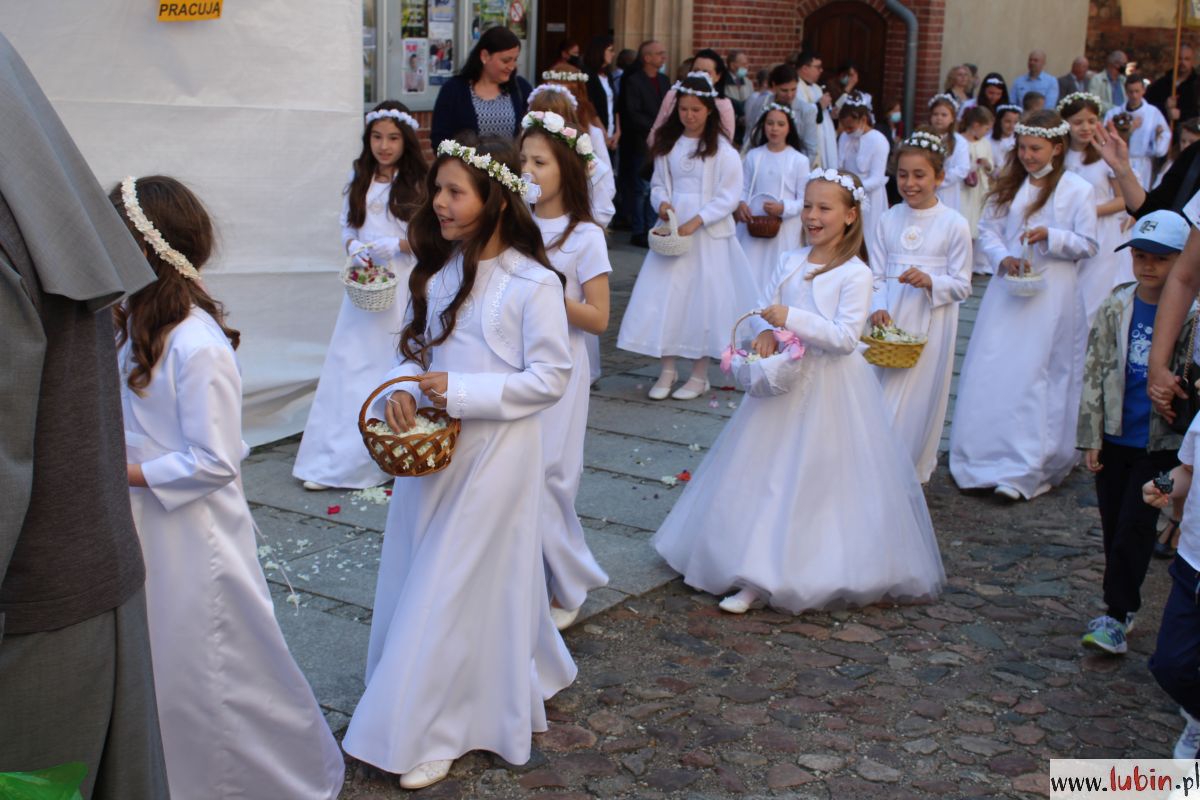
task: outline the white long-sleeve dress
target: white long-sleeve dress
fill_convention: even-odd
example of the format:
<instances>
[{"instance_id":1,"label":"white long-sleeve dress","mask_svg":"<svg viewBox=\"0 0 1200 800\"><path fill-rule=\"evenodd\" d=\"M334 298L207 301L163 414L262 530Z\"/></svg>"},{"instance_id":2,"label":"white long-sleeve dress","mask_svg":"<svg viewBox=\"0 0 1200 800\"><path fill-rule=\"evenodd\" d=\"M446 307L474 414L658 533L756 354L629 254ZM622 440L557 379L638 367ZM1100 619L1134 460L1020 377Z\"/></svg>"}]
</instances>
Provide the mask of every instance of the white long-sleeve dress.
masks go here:
<instances>
[{"instance_id":1,"label":"white long-sleeve dress","mask_svg":"<svg viewBox=\"0 0 1200 800\"><path fill-rule=\"evenodd\" d=\"M811 280L805 276L820 267L808 262L809 247L784 254L760 305L789 305L786 328L796 333L807 347L805 372L789 393L767 397L745 396L651 542L688 585L716 595L740 587L751 587L773 607L797 613L809 609L867 604L883 599L902 601L937 596L944 581L944 573L927 506L909 458L894 436L877 381L856 348L871 305L871 270L857 257ZM761 318L755 317L757 331L770 329Z\"/></svg>"},{"instance_id":2,"label":"white long-sleeve dress","mask_svg":"<svg viewBox=\"0 0 1200 800\"><path fill-rule=\"evenodd\" d=\"M864 236L869 238L878 226L880 218L888 208L886 187L887 181L887 167L890 154L890 145L886 137L880 132L872 128L854 135L842 133L838 138L839 158L839 168L858 176L867 194L868 203L864 213Z\"/></svg>"},{"instance_id":3,"label":"white long-sleeve dress","mask_svg":"<svg viewBox=\"0 0 1200 800\"><path fill-rule=\"evenodd\" d=\"M118 353L128 462L140 464L149 488L130 488L130 500L146 566L146 595L158 712L171 795L179 800L220 798L330 800L337 797L344 778L344 761L309 685L291 655L276 620L269 590L257 557L255 526L241 486L240 465L248 450L241 438L241 375L232 348L217 323L204 311L196 308L170 332L148 387L138 395L124 382L133 366L129 342Z\"/></svg>"},{"instance_id":4,"label":"white long-sleeve dress","mask_svg":"<svg viewBox=\"0 0 1200 800\"><path fill-rule=\"evenodd\" d=\"M1075 435L1088 327L1077 277L1080 261L1096 254L1096 214L1091 185L1075 174L1064 172L1050 200L1026 221L1025 213L1042 191L1027 179L1008 208L999 209L993 199L986 207L980 225L980 244L997 270L1004 257L1023 258L1022 231L1045 226L1050 238L1034 245L1033 269L1044 274L1044 287L1033 297L1015 296L1000 276L993 278L982 301L961 372L950 441L950 471L959 488L1012 487L1028 500L1045 492L1065 478L1076 462Z\"/></svg>"},{"instance_id":5,"label":"white long-sleeve dress","mask_svg":"<svg viewBox=\"0 0 1200 800\"><path fill-rule=\"evenodd\" d=\"M590 202L593 218L601 228L606 228L615 214L616 175L606 145L603 131L595 126L589 126L589 134L599 166L589 181ZM583 334L589 358L591 383L601 378L601 361L599 336L592 334Z\"/></svg>"},{"instance_id":6,"label":"white long-sleeve dress","mask_svg":"<svg viewBox=\"0 0 1200 800\"><path fill-rule=\"evenodd\" d=\"M868 245L874 279L872 311L887 310L896 326L911 333L928 337L916 366L906 369L874 367L899 443L910 455L920 482L929 481L936 466L938 445L943 432L954 363L959 304L971 294L972 247L969 225L963 216L939 202L930 209L914 209L904 203L887 210ZM913 266L927 273L934 282L930 291L894 280Z\"/></svg>"},{"instance_id":7,"label":"white long-sleeve dress","mask_svg":"<svg viewBox=\"0 0 1200 800\"><path fill-rule=\"evenodd\" d=\"M406 773L425 761L457 758L471 750L488 750L517 765L529 760L532 732L546 730L544 701L573 681L576 669L550 617L538 523L543 495L542 412L560 399L570 379L571 357L562 286L557 276L511 249L496 258L480 262L474 286L447 341L433 348L429 371L448 372L447 413L463 422L450 465L434 475L397 479L388 512L368 650L366 685L342 744L348 754L391 773ZM439 316L462 285L462 256L455 256L427 285L429 338L440 332ZM406 360L379 380L427 372L421 365ZM400 388L417 396L418 406L430 405L412 382ZM376 417L383 418L383 398L378 400Z\"/></svg>"},{"instance_id":8,"label":"white long-sleeve dress","mask_svg":"<svg viewBox=\"0 0 1200 800\"><path fill-rule=\"evenodd\" d=\"M743 189L741 199L755 216L764 214L762 203L772 200L783 203L784 208L779 231L775 237L765 239L751 236L744 222L737 225L737 236L754 279L756 292L764 291L782 253L801 246L802 223L800 213L803 207L805 189L811 169L808 158L790 146L778 152L771 152L765 144L748 151L743 164Z\"/></svg>"},{"instance_id":9,"label":"white long-sleeve dress","mask_svg":"<svg viewBox=\"0 0 1200 800\"><path fill-rule=\"evenodd\" d=\"M572 366L570 379L561 399L542 413L543 455L545 463L544 498L541 516L542 550L549 593L564 609L573 610L582 606L589 591L606 585L609 579L588 547L575 505L583 470L583 453L590 393L589 357L584 331L569 325ZM611 271L604 234L596 225L585 223L578 224L568 239L555 245L568 226L570 218L564 216L552 219L534 218L543 234L551 263L566 276L566 297L579 302L584 302L583 284Z\"/></svg>"},{"instance_id":10,"label":"white long-sleeve dress","mask_svg":"<svg viewBox=\"0 0 1200 800\"><path fill-rule=\"evenodd\" d=\"M1124 240L1120 225L1127 215L1122 211L1097 218L1097 251L1095 255L1082 261L1079 268L1080 291L1083 295L1089 325L1099 307L1117 285L1133 281L1132 260L1129 249L1114 251ZM1115 195L1112 183L1116 176L1104 161L1099 159L1090 164L1084 164L1082 151L1068 150L1065 159L1065 168L1087 181L1093 187L1093 202L1097 207L1114 199Z\"/></svg>"},{"instance_id":11,"label":"white long-sleeve dress","mask_svg":"<svg viewBox=\"0 0 1200 800\"><path fill-rule=\"evenodd\" d=\"M384 311L364 311L353 304L337 281L337 290L342 293L341 306L292 472L297 479L340 488L365 488L391 480L375 464L364 446L357 425L361 405L378 385L377 381L395 362L396 345L408 300L408 278L414 264L412 256L398 251L398 242L406 237L407 223L392 216L387 206L391 183L372 181L366 196L366 217L361 229L348 224L349 198L344 198L341 219L343 249L349 251L353 242L379 245L370 252L389 251L398 283L394 305Z\"/></svg>"},{"instance_id":12,"label":"white long-sleeve dress","mask_svg":"<svg viewBox=\"0 0 1200 800\"><path fill-rule=\"evenodd\" d=\"M939 200L950 208L956 211L961 211L961 199L960 195L964 180L970 171L972 166L970 144L961 134L954 131L953 135L955 143L953 153L949 154L945 161L943 181L936 191Z\"/></svg>"},{"instance_id":13,"label":"white long-sleeve dress","mask_svg":"<svg viewBox=\"0 0 1200 800\"><path fill-rule=\"evenodd\" d=\"M694 234L690 252L673 258L649 251L638 275L619 330L618 348L650 356L719 357L728 343L731 326L753 304L758 294L752 272L736 236L732 214L742 196L743 174L739 155L723 137L718 137L718 152L705 159L692 157L699 140L681 136L669 154L655 159L650 201L656 210L666 201L671 204L681 225L699 214L703 223Z\"/></svg>"}]
</instances>

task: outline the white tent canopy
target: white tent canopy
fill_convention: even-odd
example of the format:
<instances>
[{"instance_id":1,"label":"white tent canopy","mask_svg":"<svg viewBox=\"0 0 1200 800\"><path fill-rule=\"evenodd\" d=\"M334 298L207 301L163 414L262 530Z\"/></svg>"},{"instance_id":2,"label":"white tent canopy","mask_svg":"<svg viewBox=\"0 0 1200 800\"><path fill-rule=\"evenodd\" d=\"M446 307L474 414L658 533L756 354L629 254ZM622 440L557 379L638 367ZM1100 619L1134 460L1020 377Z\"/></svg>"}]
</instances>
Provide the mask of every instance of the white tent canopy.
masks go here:
<instances>
[{"instance_id":1,"label":"white tent canopy","mask_svg":"<svg viewBox=\"0 0 1200 800\"><path fill-rule=\"evenodd\" d=\"M221 19L189 22L157 22L158 3L136 0L28 2L0 1L0 28L25 59L103 185L109 187L126 175L168 174L195 189L214 217L219 236L218 255L205 271L207 287L230 310L230 324L242 331L241 359L245 384L244 435L254 445L301 430L342 294L335 273L342 263L337 222L344 179L360 143L363 86L361 3L348 0L257 0L225 4Z\"/></svg>"}]
</instances>

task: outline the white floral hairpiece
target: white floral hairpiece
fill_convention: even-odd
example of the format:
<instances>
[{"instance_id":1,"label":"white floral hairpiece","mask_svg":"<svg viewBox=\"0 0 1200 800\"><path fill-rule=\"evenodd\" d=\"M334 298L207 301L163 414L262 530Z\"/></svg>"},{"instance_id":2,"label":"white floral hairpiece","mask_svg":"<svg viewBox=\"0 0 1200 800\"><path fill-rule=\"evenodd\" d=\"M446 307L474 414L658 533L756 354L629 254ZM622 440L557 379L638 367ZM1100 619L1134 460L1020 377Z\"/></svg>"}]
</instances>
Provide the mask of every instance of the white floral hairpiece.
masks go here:
<instances>
[{"instance_id":1,"label":"white floral hairpiece","mask_svg":"<svg viewBox=\"0 0 1200 800\"><path fill-rule=\"evenodd\" d=\"M838 184L847 190L851 195L856 204L866 210L869 206L865 189L854 183L853 179L835 169L828 168L815 170L809 174L809 181L821 180Z\"/></svg>"},{"instance_id":2,"label":"white floral hairpiece","mask_svg":"<svg viewBox=\"0 0 1200 800\"><path fill-rule=\"evenodd\" d=\"M375 121L385 118L391 118L408 125L415 130L420 128L419 122L412 116L405 112L394 109L385 109L372 111L366 114L364 119L364 123L367 127Z\"/></svg>"},{"instance_id":3,"label":"white floral hairpiece","mask_svg":"<svg viewBox=\"0 0 1200 800\"><path fill-rule=\"evenodd\" d=\"M1076 92L1067 95L1060 100L1055 109L1060 112L1068 105L1076 101L1081 100L1092 104L1098 107L1103 107L1101 99L1094 94L1087 92Z\"/></svg>"},{"instance_id":4,"label":"white floral hairpiece","mask_svg":"<svg viewBox=\"0 0 1200 800\"><path fill-rule=\"evenodd\" d=\"M548 92L560 94L566 98L572 109L578 109L578 102L571 90L561 84L549 83L543 83L534 88L529 95L527 99L527 103L532 103L535 98L540 94Z\"/></svg>"},{"instance_id":5,"label":"white floral hairpiece","mask_svg":"<svg viewBox=\"0 0 1200 800\"><path fill-rule=\"evenodd\" d=\"M588 74L581 72L560 72L548 70L542 73L542 79L545 81L553 80L567 82L586 82L588 79Z\"/></svg>"},{"instance_id":6,"label":"white floral hairpiece","mask_svg":"<svg viewBox=\"0 0 1200 800\"><path fill-rule=\"evenodd\" d=\"M949 103L956 113L960 106L959 102L952 94L946 93L939 93L930 98L927 106L931 109L938 101L944 101Z\"/></svg>"},{"instance_id":7,"label":"white floral hairpiece","mask_svg":"<svg viewBox=\"0 0 1200 800\"><path fill-rule=\"evenodd\" d=\"M1000 114L1010 111L1020 114L1024 112L1024 109L1018 105L1009 103L1007 104L1000 104L995 107L995 113Z\"/></svg>"},{"instance_id":8,"label":"white floral hairpiece","mask_svg":"<svg viewBox=\"0 0 1200 800\"><path fill-rule=\"evenodd\" d=\"M870 109L870 105L866 98L862 93L856 91L847 94L846 99L842 102L843 106L849 106L860 107Z\"/></svg>"},{"instance_id":9,"label":"white floral hairpiece","mask_svg":"<svg viewBox=\"0 0 1200 800\"><path fill-rule=\"evenodd\" d=\"M448 155L458 158L468 165L483 171L492 179L529 203L534 203L540 195L540 188L525 177L518 177L505 165L488 154L479 154L475 147L465 146L452 139L446 139L439 144L437 150L438 155Z\"/></svg>"},{"instance_id":10,"label":"white floral hairpiece","mask_svg":"<svg viewBox=\"0 0 1200 800\"><path fill-rule=\"evenodd\" d=\"M681 81L676 81L670 88L678 93L686 93L694 96L716 98L719 96L714 87L711 76L707 72L701 71L693 71L686 74L686 78L691 78L702 79L707 83L710 88L707 92L689 88L684 86Z\"/></svg>"},{"instance_id":11,"label":"white floral hairpiece","mask_svg":"<svg viewBox=\"0 0 1200 800\"><path fill-rule=\"evenodd\" d=\"M994 77L989 77L984 80L984 85L995 85L1004 86L1005 84L1002 78L997 77L993 76Z\"/></svg>"},{"instance_id":12,"label":"white floral hairpiece","mask_svg":"<svg viewBox=\"0 0 1200 800\"><path fill-rule=\"evenodd\" d=\"M1019 136L1022 135L1046 139L1050 140L1067 136L1070 132L1070 124L1064 121L1052 128L1039 127L1018 123L1014 129L1014 133Z\"/></svg>"},{"instance_id":13,"label":"white floral hairpiece","mask_svg":"<svg viewBox=\"0 0 1200 800\"><path fill-rule=\"evenodd\" d=\"M598 166L590 135L567 125L565 119L560 115L554 112L533 111L526 114L521 123L523 129L537 127L566 143L578 155L585 161L586 170L589 177L593 175Z\"/></svg>"},{"instance_id":14,"label":"white floral hairpiece","mask_svg":"<svg viewBox=\"0 0 1200 800\"><path fill-rule=\"evenodd\" d=\"M942 139L935 134L928 133L924 131L916 131L903 141L902 144L904 146L925 148L943 156L947 155L945 145Z\"/></svg>"},{"instance_id":15,"label":"white floral hairpiece","mask_svg":"<svg viewBox=\"0 0 1200 800\"><path fill-rule=\"evenodd\" d=\"M768 111L778 111L783 113L795 122L793 109L789 106L774 102L769 102L763 111L763 115L764 119Z\"/></svg>"},{"instance_id":16,"label":"white floral hairpiece","mask_svg":"<svg viewBox=\"0 0 1200 800\"><path fill-rule=\"evenodd\" d=\"M185 256L170 246L153 224L146 216L137 198L135 178L129 176L124 178L121 184L121 193L122 201L127 217L144 239L161 259L171 265L183 277L190 280L197 280L200 276L198 271Z\"/></svg>"}]
</instances>

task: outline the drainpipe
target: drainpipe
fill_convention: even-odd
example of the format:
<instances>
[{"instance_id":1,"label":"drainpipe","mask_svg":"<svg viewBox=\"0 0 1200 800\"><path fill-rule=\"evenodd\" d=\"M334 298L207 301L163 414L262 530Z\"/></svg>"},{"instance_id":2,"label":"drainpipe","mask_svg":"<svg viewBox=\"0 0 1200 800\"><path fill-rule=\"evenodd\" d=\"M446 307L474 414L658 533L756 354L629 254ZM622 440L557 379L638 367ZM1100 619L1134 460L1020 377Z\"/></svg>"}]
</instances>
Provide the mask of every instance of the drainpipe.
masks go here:
<instances>
[{"instance_id":1,"label":"drainpipe","mask_svg":"<svg viewBox=\"0 0 1200 800\"><path fill-rule=\"evenodd\" d=\"M903 100L903 113L904 129L907 134L912 132L913 128L917 63L918 35L918 20L914 13L899 0L885 0L886 9L898 16L906 27Z\"/></svg>"}]
</instances>

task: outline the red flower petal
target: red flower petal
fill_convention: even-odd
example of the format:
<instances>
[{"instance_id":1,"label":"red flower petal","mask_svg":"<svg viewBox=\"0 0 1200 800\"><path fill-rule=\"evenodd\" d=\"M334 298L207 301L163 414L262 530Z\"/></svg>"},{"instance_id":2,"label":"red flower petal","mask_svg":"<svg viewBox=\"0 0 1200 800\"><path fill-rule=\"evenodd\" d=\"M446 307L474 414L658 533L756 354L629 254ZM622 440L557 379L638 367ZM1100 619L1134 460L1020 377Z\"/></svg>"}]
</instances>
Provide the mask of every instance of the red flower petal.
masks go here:
<instances>
[{"instance_id":1,"label":"red flower petal","mask_svg":"<svg viewBox=\"0 0 1200 800\"><path fill-rule=\"evenodd\" d=\"M687 470L685 470L675 476L679 481L684 482L688 482L691 478L691 473Z\"/></svg>"},{"instance_id":2,"label":"red flower petal","mask_svg":"<svg viewBox=\"0 0 1200 800\"><path fill-rule=\"evenodd\" d=\"M393 490L389 489L384 489L385 493L388 497L392 496Z\"/></svg>"},{"instance_id":3,"label":"red flower petal","mask_svg":"<svg viewBox=\"0 0 1200 800\"><path fill-rule=\"evenodd\" d=\"M340 513L341 509L340 505L332 505L327 508L327 515L334 515Z\"/></svg>"}]
</instances>

